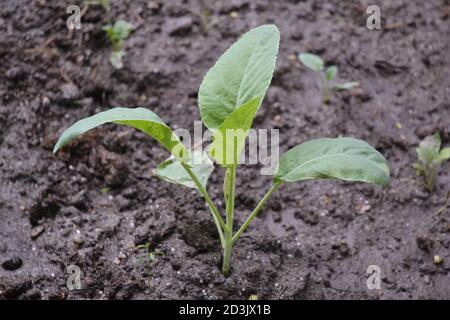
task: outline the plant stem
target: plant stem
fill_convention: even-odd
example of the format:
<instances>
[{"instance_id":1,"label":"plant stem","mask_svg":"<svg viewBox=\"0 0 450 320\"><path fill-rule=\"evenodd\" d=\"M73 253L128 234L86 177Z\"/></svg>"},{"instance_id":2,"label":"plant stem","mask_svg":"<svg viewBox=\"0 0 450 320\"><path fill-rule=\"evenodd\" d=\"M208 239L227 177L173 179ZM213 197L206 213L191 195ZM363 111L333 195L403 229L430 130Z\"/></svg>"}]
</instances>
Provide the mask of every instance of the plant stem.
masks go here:
<instances>
[{"instance_id":1,"label":"plant stem","mask_svg":"<svg viewBox=\"0 0 450 320\"><path fill-rule=\"evenodd\" d=\"M328 81L325 77L326 76L323 76L322 81L323 90L322 95L323 102L324 104L328 104L330 101L330 91Z\"/></svg>"},{"instance_id":2,"label":"plant stem","mask_svg":"<svg viewBox=\"0 0 450 320\"><path fill-rule=\"evenodd\" d=\"M202 195L206 201L211 211L218 231L220 238L222 247L225 248L225 243L224 232L229 231L217 208L211 199L209 195L206 190L200 182L197 177L192 171L188 165L182 162L180 162L183 167L194 182Z\"/></svg>"},{"instance_id":3,"label":"plant stem","mask_svg":"<svg viewBox=\"0 0 450 320\"><path fill-rule=\"evenodd\" d=\"M233 237L232 239L233 243L238 240L240 236L247 228L251 222L257 215L267 201L274 192L278 189L282 182L280 181L272 185L271 187L265 195L261 200L256 207L243 224Z\"/></svg>"},{"instance_id":4,"label":"plant stem","mask_svg":"<svg viewBox=\"0 0 450 320\"><path fill-rule=\"evenodd\" d=\"M230 272L231 258L233 243L232 236L233 238L233 223L234 217L235 195L235 187L236 165L232 165L229 167L227 167L227 171L226 173L228 181L227 185L229 188L227 191L228 196L226 206L226 222L227 230L224 231L225 242L223 258L223 262L222 271L225 276L228 276Z\"/></svg>"}]
</instances>

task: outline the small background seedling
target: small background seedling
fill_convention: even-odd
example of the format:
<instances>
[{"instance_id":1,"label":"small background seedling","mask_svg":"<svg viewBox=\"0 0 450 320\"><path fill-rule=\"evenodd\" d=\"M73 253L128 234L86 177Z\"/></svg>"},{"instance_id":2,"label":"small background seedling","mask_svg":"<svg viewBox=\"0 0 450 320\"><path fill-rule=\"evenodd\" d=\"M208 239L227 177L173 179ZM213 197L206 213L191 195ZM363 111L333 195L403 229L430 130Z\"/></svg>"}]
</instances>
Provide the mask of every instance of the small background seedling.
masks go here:
<instances>
[{"instance_id":1,"label":"small background seedling","mask_svg":"<svg viewBox=\"0 0 450 320\"><path fill-rule=\"evenodd\" d=\"M123 58L125 54L123 47L124 42L127 38L132 30L132 25L124 20L117 20L114 24L110 24L103 27L103 29L106 33L112 45L113 50L110 57L110 61L113 66L118 69L123 68Z\"/></svg>"},{"instance_id":2,"label":"small background seedling","mask_svg":"<svg viewBox=\"0 0 450 320\"><path fill-rule=\"evenodd\" d=\"M427 136L424 140L420 142L419 146L416 150L418 156L419 162L415 162L414 167L418 175L423 177L423 182L424 186L429 192L433 192L435 180L440 166L443 161L450 159L450 147L445 148L441 149L441 139L439 133L437 133L431 136Z\"/></svg>"},{"instance_id":3,"label":"small background seedling","mask_svg":"<svg viewBox=\"0 0 450 320\"><path fill-rule=\"evenodd\" d=\"M198 5L200 9L194 10L190 12L200 20L201 28L204 34L207 34L211 28L218 24L218 20L216 16L211 13L213 13L211 9L207 6L203 0L197 0Z\"/></svg>"},{"instance_id":4,"label":"small background seedling","mask_svg":"<svg viewBox=\"0 0 450 320\"><path fill-rule=\"evenodd\" d=\"M143 253L142 254L138 256L137 260L141 263L148 267L147 272L149 275L151 274L150 269L151 265L157 261L157 257L159 256L163 256L164 254L161 250L156 248L157 249L152 250L151 245L148 241L147 243L140 245L136 246L136 249L141 251Z\"/></svg>"},{"instance_id":5,"label":"small background seedling","mask_svg":"<svg viewBox=\"0 0 450 320\"><path fill-rule=\"evenodd\" d=\"M330 90L347 90L359 85L358 81L353 81L340 84L332 84L332 80L337 76L338 70L337 66L332 65L326 68L323 60L318 56L313 54L307 53L299 54L299 59L305 66L319 74L321 80L322 90L322 99L325 104L329 103L330 99Z\"/></svg>"}]
</instances>

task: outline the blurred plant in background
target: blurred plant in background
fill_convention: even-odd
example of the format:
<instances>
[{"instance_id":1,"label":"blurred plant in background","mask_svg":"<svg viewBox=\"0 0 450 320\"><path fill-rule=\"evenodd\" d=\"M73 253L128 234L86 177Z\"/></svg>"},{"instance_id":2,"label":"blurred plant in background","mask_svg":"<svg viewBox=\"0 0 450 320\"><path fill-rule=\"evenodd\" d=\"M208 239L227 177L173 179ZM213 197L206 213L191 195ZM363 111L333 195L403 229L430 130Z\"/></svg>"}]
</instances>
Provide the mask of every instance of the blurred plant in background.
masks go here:
<instances>
[{"instance_id":1,"label":"blurred plant in background","mask_svg":"<svg viewBox=\"0 0 450 320\"><path fill-rule=\"evenodd\" d=\"M356 81L353 81L340 84L331 84L331 82L336 76L338 72L337 66L332 65L324 69L325 65L323 59L316 55L308 53L303 53L298 56L299 59L305 66L319 74L320 76L322 87L322 97L323 103L329 104L330 100L330 90L348 90L360 84Z\"/></svg>"},{"instance_id":2,"label":"blurred plant in background","mask_svg":"<svg viewBox=\"0 0 450 320\"><path fill-rule=\"evenodd\" d=\"M434 192L434 183L440 166L443 161L450 159L450 147L445 148L441 149L441 139L439 133L433 134L435 135L425 137L423 141L420 142L419 146L416 150L418 156L419 162L415 162L414 167L418 175L423 177L424 181L423 182L426 189L430 192Z\"/></svg>"},{"instance_id":3,"label":"blurred plant in background","mask_svg":"<svg viewBox=\"0 0 450 320\"><path fill-rule=\"evenodd\" d=\"M110 61L113 66L118 69L123 68L123 57L125 56L125 52L123 48L124 41L126 40L133 28L131 24L123 20L117 20L114 24L110 24L103 27L103 29L106 33L112 45L113 50L110 57Z\"/></svg>"}]
</instances>

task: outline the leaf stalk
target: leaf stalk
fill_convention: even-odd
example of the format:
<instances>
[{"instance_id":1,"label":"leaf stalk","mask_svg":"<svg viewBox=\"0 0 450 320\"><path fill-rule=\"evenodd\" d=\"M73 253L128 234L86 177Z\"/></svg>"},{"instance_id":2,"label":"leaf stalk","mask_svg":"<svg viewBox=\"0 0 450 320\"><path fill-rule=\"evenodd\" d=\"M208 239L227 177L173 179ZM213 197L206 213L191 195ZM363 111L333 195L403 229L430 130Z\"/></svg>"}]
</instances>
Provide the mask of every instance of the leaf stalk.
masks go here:
<instances>
[{"instance_id":1,"label":"leaf stalk","mask_svg":"<svg viewBox=\"0 0 450 320\"><path fill-rule=\"evenodd\" d=\"M279 188L282 183L282 181L277 181L271 187L251 213L243 224L233 237L232 239L233 243L237 241L243 232L247 229L249 225L252 221L257 215L264 206L267 201L275 191Z\"/></svg>"},{"instance_id":2,"label":"leaf stalk","mask_svg":"<svg viewBox=\"0 0 450 320\"><path fill-rule=\"evenodd\" d=\"M194 182L200 192L204 198L210 209L214 219L220 238L223 249L225 247L225 243L224 232L228 232L228 228L220 214L217 208L212 200L206 190L200 182L197 177L192 171L190 167L186 163L180 162L183 167Z\"/></svg>"},{"instance_id":3,"label":"leaf stalk","mask_svg":"<svg viewBox=\"0 0 450 320\"><path fill-rule=\"evenodd\" d=\"M237 165L232 165L227 168L226 175L229 182L227 185L229 189L227 191L228 196L226 206L226 220L227 230L223 233L225 233L225 243L224 250L222 271L225 276L228 276L230 272L231 260L231 256L233 244L233 222L234 218L235 196L235 183L236 171Z\"/></svg>"}]
</instances>

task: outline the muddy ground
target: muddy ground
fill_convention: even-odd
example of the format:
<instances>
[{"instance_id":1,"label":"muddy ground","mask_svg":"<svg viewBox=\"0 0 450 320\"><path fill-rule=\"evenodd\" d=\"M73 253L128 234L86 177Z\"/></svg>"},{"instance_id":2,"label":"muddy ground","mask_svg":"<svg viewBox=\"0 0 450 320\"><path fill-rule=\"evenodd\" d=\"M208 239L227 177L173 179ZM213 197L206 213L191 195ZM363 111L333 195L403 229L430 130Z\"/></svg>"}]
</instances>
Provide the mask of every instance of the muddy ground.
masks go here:
<instances>
[{"instance_id":1,"label":"muddy ground","mask_svg":"<svg viewBox=\"0 0 450 320\"><path fill-rule=\"evenodd\" d=\"M66 25L68 1L31 1L3 0L0 7L0 264L0 298L40 299L246 299L254 293L261 299L450 299L450 161L443 165L432 194L425 191L412 166L416 159L415 148L423 137L439 131L445 145L450 145L450 1L369 1L381 6L382 30L369 31L365 26L367 1L198 1L113 1L109 14L96 5L83 9L81 30L68 31ZM232 276L224 278L220 271L221 252L215 227L201 197L193 190L163 182L152 176L151 169L169 156L155 141L132 129L111 125L104 126L85 135L54 156L51 149L64 128L81 118L113 106L140 106L152 109L173 127L193 129L193 121L199 119L196 94L204 74L223 51L248 29L266 23L277 24L282 37L275 75L255 124L257 128L280 128L281 152L310 138L351 136L367 140L387 157L392 171L389 188L332 181L314 181L283 186L235 247ZM305 51L316 53L339 67L341 80L359 80L361 87L334 95L329 107L322 106L316 75L302 67L292 56ZM259 166L239 167L236 224L241 222L266 191L271 177L259 175ZM121 18L130 21L136 28L124 45L127 51L124 69L114 70L109 63L110 46L101 28L109 21ZM67 266L76 265L82 270L81 291L67 289ZM381 271L381 290L368 290L366 268L377 264ZM208 187L221 207L223 173L218 168ZM433 264L435 254L443 258L442 264ZM150 250L136 246L150 243ZM155 252L155 260L150 260L148 252Z\"/></svg>"}]
</instances>

